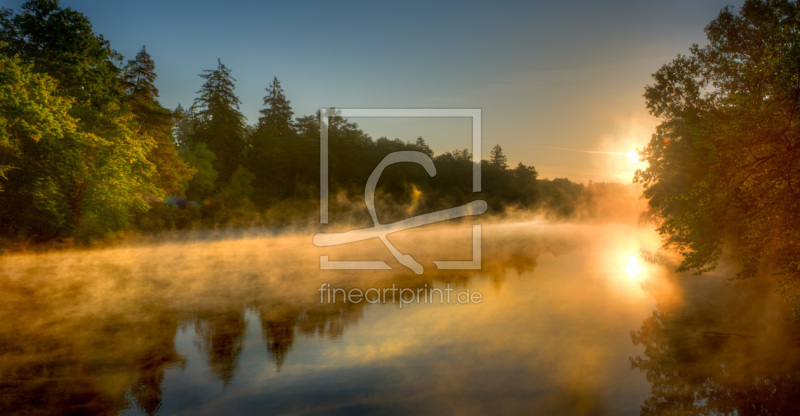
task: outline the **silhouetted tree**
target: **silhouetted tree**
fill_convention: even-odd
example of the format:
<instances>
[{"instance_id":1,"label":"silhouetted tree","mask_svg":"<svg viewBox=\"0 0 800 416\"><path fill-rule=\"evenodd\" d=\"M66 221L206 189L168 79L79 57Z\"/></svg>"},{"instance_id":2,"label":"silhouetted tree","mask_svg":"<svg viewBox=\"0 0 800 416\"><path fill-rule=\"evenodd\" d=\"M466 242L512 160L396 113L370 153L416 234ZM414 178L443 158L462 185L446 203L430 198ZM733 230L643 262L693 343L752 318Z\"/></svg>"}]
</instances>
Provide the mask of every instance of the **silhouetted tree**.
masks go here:
<instances>
[{"instance_id":1,"label":"silhouetted tree","mask_svg":"<svg viewBox=\"0 0 800 416\"><path fill-rule=\"evenodd\" d=\"M800 110L800 33L797 29L797 18L800 8L796 2L781 0L769 1L747 0L737 14L727 7L705 28L709 43L706 47L692 46L689 55L681 55L654 74L655 84L646 88L645 96L650 113L663 119L642 155L650 167L637 173L636 180L644 184L650 207L649 215L656 223L665 243L678 249L685 256L679 270L709 271L716 267L725 241L735 243L731 246L741 266L737 276L743 278L755 276L764 265L777 266L787 278L785 288L789 297L797 301L800 293L800 196L800 135L798 128ZM800 319L799 303L794 318Z\"/></svg>"},{"instance_id":2,"label":"silhouetted tree","mask_svg":"<svg viewBox=\"0 0 800 416\"><path fill-rule=\"evenodd\" d=\"M206 81L198 92L200 96L195 99L192 110L197 113L197 125L190 140L194 143L205 143L217 158L213 163L214 168L219 174L219 181L226 182L230 179L241 163L245 144L243 135L244 123L244 117L239 110L240 101L234 92L234 80L231 76L231 71L218 60L218 65L216 69L204 71L200 76Z\"/></svg>"},{"instance_id":3,"label":"silhouetted tree","mask_svg":"<svg viewBox=\"0 0 800 416\"><path fill-rule=\"evenodd\" d=\"M427 144L423 137L419 136L416 140L414 144L418 151L420 151L432 157L434 153L433 151Z\"/></svg>"},{"instance_id":4,"label":"silhouetted tree","mask_svg":"<svg viewBox=\"0 0 800 416\"><path fill-rule=\"evenodd\" d=\"M291 137L294 133L292 119L294 114L291 107L290 102L285 96L283 90L277 77L274 77L272 82L266 89L267 94L264 98L264 107L260 112L261 115L258 121L258 130L266 129L271 134L278 137L287 138Z\"/></svg>"},{"instance_id":5,"label":"silhouetted tree","mask_svg":"<svg viewBox=\"0 0 800 416\"><path fill-rule=\"evenodd\" d=\"M504 155L502 148L498 145L494 146L490 152L490 157L489 161L491 165L499 168L506 169L507 167L507 156Z\"/></svg>"}]
</instances>

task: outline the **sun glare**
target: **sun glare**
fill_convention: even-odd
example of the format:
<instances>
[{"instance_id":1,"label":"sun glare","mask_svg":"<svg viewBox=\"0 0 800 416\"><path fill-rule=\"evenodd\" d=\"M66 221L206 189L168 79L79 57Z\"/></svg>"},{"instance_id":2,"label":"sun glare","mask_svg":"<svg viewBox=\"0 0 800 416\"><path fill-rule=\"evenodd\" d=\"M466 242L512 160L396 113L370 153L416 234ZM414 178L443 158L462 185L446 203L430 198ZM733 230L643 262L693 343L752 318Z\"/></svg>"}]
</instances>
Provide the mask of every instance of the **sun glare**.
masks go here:
<instances>
[{"instance_id":1,"label":"sun glare","mask_svg":"<svg viewBox=\"0 0 800 416\"><path fill-rule=\"evenodd\" d=\"M639 265L637 260L635 256L631 256L626 267L626 268L622 270L626 272L630 275L631 279L635 279L638 274L643 270Z\"/></svg>"},{"instance_id":2,"label":"sun glare","mask_svg":"<svg viewBox=\"0 0 800 416\"><path fill-rule=\"evenodd\" d=\"M635 150L631 150L627 155L631 163L638 163L639 161L639 157L636 151Z\"/></svg>"}]
</instances>

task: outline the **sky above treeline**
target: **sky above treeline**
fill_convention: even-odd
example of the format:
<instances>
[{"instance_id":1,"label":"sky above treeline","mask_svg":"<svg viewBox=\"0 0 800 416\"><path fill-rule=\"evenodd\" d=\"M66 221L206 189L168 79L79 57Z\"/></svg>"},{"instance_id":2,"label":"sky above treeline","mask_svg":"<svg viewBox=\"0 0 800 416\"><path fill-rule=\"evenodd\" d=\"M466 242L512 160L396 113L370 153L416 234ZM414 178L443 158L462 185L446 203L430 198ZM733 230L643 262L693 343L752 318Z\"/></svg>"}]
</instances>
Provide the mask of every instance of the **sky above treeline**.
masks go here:
<instances>
[{"instance_id":1,"label":"sky above treeline","mask_svg":"<svg viewBox=\"0 0 800 416\"><path fill-rule=\"evenodd\" d=\"M203 81L197 74L215 67L218 58L233 71L242 111L251 124L257 121L267 84L277 75L297 116L308 115L323 107L358 108L482 108L483 157L499 142L513 165L519 162L535 166L543 178L567 177L577 181L608 181L629 182L637 166L624 154L647 143L657 121L647 113L642 95L652 73L679 54L686 54L692 43L705 44L704 27L727 5L741 7L742 0L616 1L430 2L236 1L178 0L136 1L61 0L60 5L83 12L114 49L130 60L144 44L155 61L161 102L165 107L190 106ZM465 119L352 119L374 138L383 136L411 141L422 135L437 154L470 145L470 123ZM2 6L17 10L24 0L2 0Z\"/></svg>"}]
</instances>

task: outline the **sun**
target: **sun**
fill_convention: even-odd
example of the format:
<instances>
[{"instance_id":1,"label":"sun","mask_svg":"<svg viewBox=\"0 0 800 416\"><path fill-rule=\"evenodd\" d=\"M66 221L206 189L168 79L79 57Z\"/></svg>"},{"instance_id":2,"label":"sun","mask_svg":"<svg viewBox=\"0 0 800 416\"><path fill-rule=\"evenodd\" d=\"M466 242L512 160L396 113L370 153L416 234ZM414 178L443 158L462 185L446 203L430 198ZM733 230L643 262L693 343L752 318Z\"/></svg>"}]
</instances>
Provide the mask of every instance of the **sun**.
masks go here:
<instances>
[{"instance_id":1,"label":"sun","mask_svg":"<svg viewBox=\"0 0 800 416\"><path fill-rule=\"evenodd\" d=\"M628 158L631 163L638 163L639 161L639 157L636 151L637 150L631 150L631 151L627 153Z\"/></svg>"},{"instance_id":2,"label":"sun","mask_svg":"<svg viewBox=\"0 0 800 416\"><path fill-rule=\"evenodd\" d=\"M631 256L625 269L621 270L626 272L630 275L631 279L635 279L638 274L643 270L639 265L635 256Z\"/></svg>"}]
</instances>

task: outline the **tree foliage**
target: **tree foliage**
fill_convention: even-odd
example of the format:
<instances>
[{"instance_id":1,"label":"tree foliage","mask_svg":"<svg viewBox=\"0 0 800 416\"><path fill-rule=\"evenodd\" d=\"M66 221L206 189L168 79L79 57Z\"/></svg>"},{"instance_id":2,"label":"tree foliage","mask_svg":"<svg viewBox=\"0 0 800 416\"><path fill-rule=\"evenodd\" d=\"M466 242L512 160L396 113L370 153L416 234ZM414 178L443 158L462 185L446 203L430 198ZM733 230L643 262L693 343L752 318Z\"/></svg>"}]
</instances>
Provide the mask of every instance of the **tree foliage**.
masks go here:
<instances>
[{"instance_id":1,"label":"tree foliage","mask_svg":"<svg viewBox=\"0 0 800 416\"><path fill-rule=\"evenodd\" d=\"M502 147L498 144L491 149L490 154L489 163L494 166L498 168L505 169L508 167L507 162L507 156L503 152Z\"/></svg>"},{"instance_id":2,"label":"tree foliage","mask_svg":"<svg viewBox=\"0 0 800 416\"><path fill-rule=\"evenodd\" d=\"M69 8L61 8L57 0L30 0L22 5L20 14L4 8L0 16L0 35L7 44L3 51L6 56L16 55L25 62L32 64L33 72L46 73L57 80L62 95L76 98L75 106L90 104L98 108L120 98L121 94L118 62L122 61L121 56L113 50L103 36L94 32L90 22L83 14Z\"/></svg>"},{"instance_id":3,"label":"tree foliage","mask_svg":"<svg viewBox=\"0 0 800 416\"><path fill-rule=\"evenodd\" d=\"M120 57L99 34L94 33L88 19L76 11L60 8L57 1L31 0L23 5L19 13L4 9L0 15L1 52L8 65L3 65L8 81L8 110L3 116L7 134L13 137L12 148L18 149L12 169L6 172L1 198L4 219L8 226L3 232L7 236L30 236L40 239L67 237L88 238L130 226L134 213L148 209L143 196L160 197L161 191L152 184L151 178L155 173L153 163L146 157L156 143L151 136L139 133L135 117L124 100L123 79L117 64Z\"/></svg>"},{"instance_id":4,"label":"tree foliage","mask_svg":"<svg viewBox=\"0 0 800 416\"><path fill-rule=\"evenodd\" d=\"M0 56L0 217L4 218L2 234L11 235L28 232L50 237L70 222L70 191L77 178L67 172L70 166L78 163L80 154L74 150L81 147L84 138L76 130L76 122L68 113L72 101L58 95L56 81L45 75L33 73L29 64L22 63L18 57ZM64 166L57 171L53 169Z\"/></svg>"},{"instance_id":5,"label":"tree foliage","mask_svg":"<svg viewBox=\"0 0 800 416\"><path fill-rule=\"evenodd\" d=\"M154 84L156 78L155 64L143 45L134 60L129 60L123 72L124 85L128 103L138 123L137 134L146 135L153 140L154 146L147 155L147 159L156 167L156 175L152 178L155 185L165 193L171 195L179 195L183 193L186 183L191 179L193 172L185 162L180 158L172 134L173 122L173 116L172 112L162 107L157 100L159 93Z\"/></svg>"},{"instance_id":6,"label":"tree foliage","mask_svg":"<svg viewBox=\"0 0 800 416\"><path fill-rule=\"evenodd\" d=\"M121 229L155 230L196 226L210 227L257 223L274 225L314 217L318 208L319 194L320 119L326 116L329 142L329 184L337 196L330 209L355 215L362 206L364 184L376 165L388 154L398 151L419 151L434 159L438 174L432 178L424 170L410 164L391 166L381 178L379 210L397 218L448 208L480 198L488 201L493 213L501 213L508 207L547 208L561 216L574 215L588 189L566 180L541 181L535 168L520 163L513 170L498 144L488 160L481 161L484 193L477 195L472 191L473 157L468 148L437 154L421 136L412 142L383 137L375 140L333 109L297 118L277 76L268 85L258 123L246 126L231 71L219 59L217 67L200 73L203 83L191 108L164 109L158 101L156 65L145 46L123 66L123 59L80 12L60 6L57 0L27 0L17 13L3 8L0 14L0 190L1 237L47 239L91 238Z\"/></svg>"},{"instance_id":7,"label":"tree foliage","mask_svg":"<svg viewBox=\"0 0 800 416\"><path fill-rule=\"evenodd\" d=\"M205 143L216 156L214 167L219 174L221 181L228 181L241 163L245 146L244 137L244 117L239 110L240 100L234 93L235 85L235 80L231 75L231 71L218 58L218 65L216 69L206 70L199 76L205 80L192 107L197 116L197 124L190 140L195 143Z\"/></svg>"},{"instance_id":8,"label":"tree foliage","mask_svg":"<svg viewBox=\"0 0 800 416\"><path fill-rule=\"evenodd\" d=\"M269 130L269 134L280 137L290 137L294 132L292 119L294 114L291 107L290 102L285 96L284 92L277 77L274 77L272 82L266 89L267 94L264 98L264 107L260 112L261 116L258 121L258 130Z\"/></svg>"},{"instance_id":9,"label":"tree foliage","mask_svg":"<svg viewBox=\"0 0 800 416\"><path fill-rule=\"evenodd\" d=\"M800 272L800 173L798 169L798 108L800 96L800 10L795 2L779 0L748 0L738 12L726 7L705 29L709 42L705 47L692 46L689 55L679 56L654 74L654 84L646 88L645 96L649 110L662 121L643 153L650 167L637 173L637 180L643 183L650 207L649 215L657 224L666 244L678 248L685 257L680 269L701 272L715 269L725 243L742 263L737 277L751 277L761 272L779 272L788 277L786 289L796 288Z\"/></svg>"}]
</instances>

